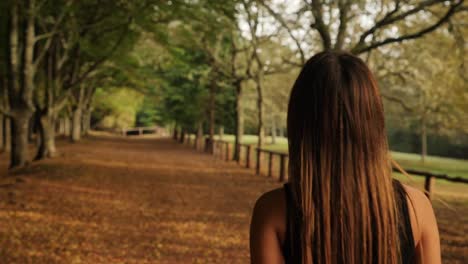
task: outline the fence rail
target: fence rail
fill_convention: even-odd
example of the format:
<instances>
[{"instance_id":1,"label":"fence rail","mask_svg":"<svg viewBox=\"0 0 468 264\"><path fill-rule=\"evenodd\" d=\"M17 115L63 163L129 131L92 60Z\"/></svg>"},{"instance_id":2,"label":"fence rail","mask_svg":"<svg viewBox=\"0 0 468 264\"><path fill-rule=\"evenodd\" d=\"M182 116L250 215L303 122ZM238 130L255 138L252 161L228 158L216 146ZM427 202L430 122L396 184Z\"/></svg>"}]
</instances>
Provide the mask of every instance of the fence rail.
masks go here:
<instances>
[{"instance_id":1,"label":"fence rail","mask_svg":"<svg viewBox=\"0 0 468 264\"><path fill-rule=\"evenodd\" d=\"M280 182L283 182L287 180L287 174L286 170L288 165L288 153L277 151L258 148L253 145L247 144L239 144L239 156L236 161L240 165L250 169L253 168L253 164L255 164L255 171L257 175L263 174L269 177L277 177ZM436 174L428 172L410 169L404 169L408 174L425 178L424 187L426 195L430 198L434 188L435 179L440 179L455 183L468 184L468 179L458 176L450 176L443 174ZM233 154L234 150L234 144L230 142L222 140L214 140L213 145L212 154L217 157L226 161L230 161L234 160ZM208 140L199 140L197 144L196 138L190 136L179 141L188 145L192 145L198 149L207 151L204 145L206 145ZM394 166L393 171L396 172L401 172L396 168Z\"/></svg>"},{"instance_id":2,"label":"fence rail","mask_svg":"<svg viewBox=\"0 0 468 264\"><path fill-rule=\"evenodd\" d=\"M146 133L150 133L154 134L159 132L160 128L158 127L137 127L133 128L123 128L121 132L123 136L134 135L142 135Z\"/></svg>"}]
</instances>

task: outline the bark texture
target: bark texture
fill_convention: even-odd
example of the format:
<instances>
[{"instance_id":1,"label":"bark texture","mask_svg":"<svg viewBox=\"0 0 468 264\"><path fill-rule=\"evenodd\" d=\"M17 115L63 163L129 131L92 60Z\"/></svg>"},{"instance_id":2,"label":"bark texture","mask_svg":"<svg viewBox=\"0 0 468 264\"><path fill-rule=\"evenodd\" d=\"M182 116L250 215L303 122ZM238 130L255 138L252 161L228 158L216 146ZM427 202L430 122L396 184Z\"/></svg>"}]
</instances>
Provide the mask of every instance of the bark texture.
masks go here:
<instances>
[{"instance_id":1,"label":"bark texture","mask_svg":"<svg viewBox=\"0 0 468 264\"><path fill-rule=\"evenodd\" d=\"M216 82L212 80L212 83L210 87L209 104L209 110L208 108L209 114L209 135L205 145L205 152L207 152L212 154L214 151L214 144L215 124L215 111L216 103L215 99L216 87Z\"/></svg>"},{"instance_id":2,"label":"bark texture","mask_svg":"<svg viewBox=\"0 0 468 264\"><path fill-rule=\"evenodd\" d=\"M3 125L4 123L3 129L4 127L3 139L4 151L6 152L10 152L11 150L11 119L7 117L4 117L3 120Z\"/></svg>"},{"instance_id":3,"label":"bark texture","mask_svg":"<svg viewBox=\"0 0 468 264\"><path fill-rule=\"evenodd\" d=\"M55 125L56 117L53 115L44 115L40 117L39 124L39 134L38 132L39 140L39 144L37 153L35 158L36 160L55 157L57 153L55 143Z\"/></svg>"},{"instance_id":4,"label":"bark texture","mask_svg":"<svg viewBox=\"0 0 468 264\"><path fill-rule=\"evenodd\" d=\"M0 152L3 152L4 150L4 139L3 141L4 135L4 124L3 119L4 121L4 115L0 114Z\"/></svg>"},{"instance_id":5,"label":"bark texture","mask_svg":"<svg viewBox=\"0 0 468 264\"><path fill-rule=\"evenodd\" d=\"M256 78L257 97L258 125L257 131L258 141L257 145L259 148L263 145L264 141L264 115L263 94L263 72L264 71L260 70Z\"/></svg>"},{"instance_id":6,"label":"bark texture","mask_svg":"<svg viewBox=\"0 0 468 264\"><path fill-rule=\"evenodd\" d=\"M196 141L196 148L197 150L201 149L202 145L203 137L203 123L201 122L200 121L197 128Z\"/></svg>"},{"instance_id":7,"label":"bark texture","mask_svg":"<svg viewBox=\"0 0 468 264\"><path fill-rule=\"evenodd\" d=\"M12 119L11 140L11 159L10 168L20 167L27 165L29 156L28 155L28 140L29 122L30 114L26 112L24 113L15 115L15 118Z\"/></svg>"},{"instance_id":8,"label":"bark texture","mask_svg":"<svg viewBox=\"0 0 468 264\"><path fill-rule=\"evenodd\" d=\"M236 113L235 128L235 134L234 155L233 159L238 162L240 158L240 143L242 142L242 138L244 133L244 122L243 101L243 93L242 84L239 80L235 85L236 85L236 110L235 115Z\"/></svg>"},{"instance_id":9,"label":"bark texture","mask_svg":"<svg viewBox=\"0 0 468 264\"><path fill-rule=\"evenodd\" d=\"M426 120L424 115L421 119L421 160L424 164L427 154L427 135Z\"/></svg>"},{"instance_id":10,"label":"bark texture","mask_svg":"<svg viewBox=\"0 0 468 264\"><path fill-rule=\"evenodd\" d=\"M71 135L71 141L74 142L79 142L77 141L81 140L82 124L82 110L80 106L77 106L73 111L72 119L72 123L71 130L72 128Z\"/></svg>"}]
</instances>

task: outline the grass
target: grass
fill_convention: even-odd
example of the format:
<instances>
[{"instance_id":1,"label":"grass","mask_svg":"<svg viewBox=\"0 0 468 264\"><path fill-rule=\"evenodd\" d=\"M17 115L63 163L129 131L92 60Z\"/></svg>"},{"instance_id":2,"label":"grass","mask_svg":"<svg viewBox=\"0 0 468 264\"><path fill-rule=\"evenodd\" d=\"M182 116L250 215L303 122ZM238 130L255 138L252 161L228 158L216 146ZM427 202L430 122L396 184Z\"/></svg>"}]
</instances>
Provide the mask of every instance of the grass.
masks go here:
<instances>
[{"instance_id":1,"label":"grass","mask_svg":"<svg viewBox=\"0 0 468 264\"><path fill-rule=\"evenodd\" d=\"M438 174L445 174L451 176L458 176L468 178L468 160L450 158L446 157L432 156L427 156L423 163L419 154L398 152L392 151L392 156L403 168L416 170L427 171ZM288 149L287 142L287 138L283 137L276 137L276 144L271 144L271 137L267 136L265 142L264 149L278 151L287 153ZM244 135L241 143L246 144L256 144L258 136L254 135ZM234 135L223 135L222 140L234 143ZM220 139L217 134L214 139Z\"/></svg>"}]
</instances>

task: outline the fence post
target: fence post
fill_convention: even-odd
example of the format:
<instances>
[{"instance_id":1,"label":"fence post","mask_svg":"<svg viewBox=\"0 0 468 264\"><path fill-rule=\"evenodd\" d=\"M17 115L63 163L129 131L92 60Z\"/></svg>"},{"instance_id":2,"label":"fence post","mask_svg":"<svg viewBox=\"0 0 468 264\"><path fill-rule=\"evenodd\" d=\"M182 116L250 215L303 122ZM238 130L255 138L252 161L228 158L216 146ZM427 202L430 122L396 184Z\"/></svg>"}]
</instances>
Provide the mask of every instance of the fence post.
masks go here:
<instances>
[{"instance_id":1,"label":"fence post","mask_svg":"<svg viewBox=\"0 0 468 264\"><path fill-rule=\"evenodd\" d=\"M219 152L218 147L218 143L219 145L218 141L214 141L213 146L213 154L216 158L217 157L219 153L217 152Z\"/></svg>"},{"instance_id":2,"label":"fence post","mask_svg":"<svg viewBox=\"0 0 468 264\"><path fill-rule=\"evenodd\" d=\"M257 156L256 163L256 174L259 175L260 175L261 159L261 150L259 148L255 149L257 150L256 158Z\"/></svg>"},{"instance_id":3,"label":"fence post","mask_svg":"<svg viewBox=\"0 0 468 264\"><path fill-rule=\"evenodd\" d=\"M241 154L242 146L239 142L239 144L235 144L236 151L238 156L237 157L237 161L236 159L237 164L241 164Z\"/></svg>"},{"instance_id":4,"label":"fence post","mask_svg":"<svg viewBox=\"0 0 468 264\"><path fill-rule=\"evenodd\" d=\"M209 137L206 137L204 141L203 148L206 153L213 154L213 146L214 142L211 142Z\"/></svg>"},{"instance_id":5,"label":"fence post","mask_svg":"<svg viewBox=\"0 0 468 264\"><path fill-rule=\"evenodd\" d=\"M431 193L434 186L435 178L432 176L426 176L425 179L424 189L425 187L425 193L428 198L431 199Z\"/></svg>"},{"instance_id":6,"label":"fence post","mask_svg":"<svg viewBox=\"0 0 468 264\"><path fill-rule=\"evenodd\" d=\"M228 143L230 142L226 142L226 161L229 161L230 159L229 155L231 151L230 152L231 144Z\"/></svg>"},{"instance_id":7,"label":"fence post","mask_svg":"<svg viewBox=\"0 0 468 264\"><path fill-rule=\"evenodd\" d=\"M286 156L285 154L281 154L280 157L280 174L279 181L282 182L283 182L285 178L286 164Z\"/></svg>"},{"instance_id":8,"label":"fence post","mask_svg":"<svg viewBox=\"0 0 468 264\"><path fill-rule=\"evenodd\" d=\"M272 177L272 173L273 161L273 153L271 152L269 152L268 167L268 177Z\"/></svg>"},{"instance_id":9,"label":"fence post","mask_svg":"<svg viewBox=\"0 0 468 264\"><path fill-rule=\"evenodd\" d=\"M251 168L251 145L247 145L246 150L246 168Z\"/></svg>"}]
</instances>

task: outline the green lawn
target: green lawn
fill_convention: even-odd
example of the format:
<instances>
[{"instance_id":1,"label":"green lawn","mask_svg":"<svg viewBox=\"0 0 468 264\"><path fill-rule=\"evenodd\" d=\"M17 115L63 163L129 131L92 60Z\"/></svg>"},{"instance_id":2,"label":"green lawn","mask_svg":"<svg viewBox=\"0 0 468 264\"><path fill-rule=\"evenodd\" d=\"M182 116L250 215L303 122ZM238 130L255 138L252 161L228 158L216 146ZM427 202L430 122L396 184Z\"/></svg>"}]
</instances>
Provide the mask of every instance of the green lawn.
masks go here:
<instances>
[{"instance_id":1,"label":"green lawn","mask_svg":"<svg viewBox=\"0 0 468 264\"><path fill-rule=\"evenodd\" d=\"M450 176L458 176L468 178L468 160L450 158L434 156L428 156L423 164L421 161L420 155L410 153L392 152L393 157L403 168L427 171L440 174L446 174ZM283 152L287 152L288 147L287 144L287 138L281 137L277 137L276 144L271 144L271 137L266 137L264 148L269 150L273 150ZM246 144L256 144L257 140L257 136L253 135L244 135L241 143ZM224 135L222 140L232 142L234 142L234 135ZM219 136L215 136L215 140L219 139Z\"/></svg>"}]
</instances>

